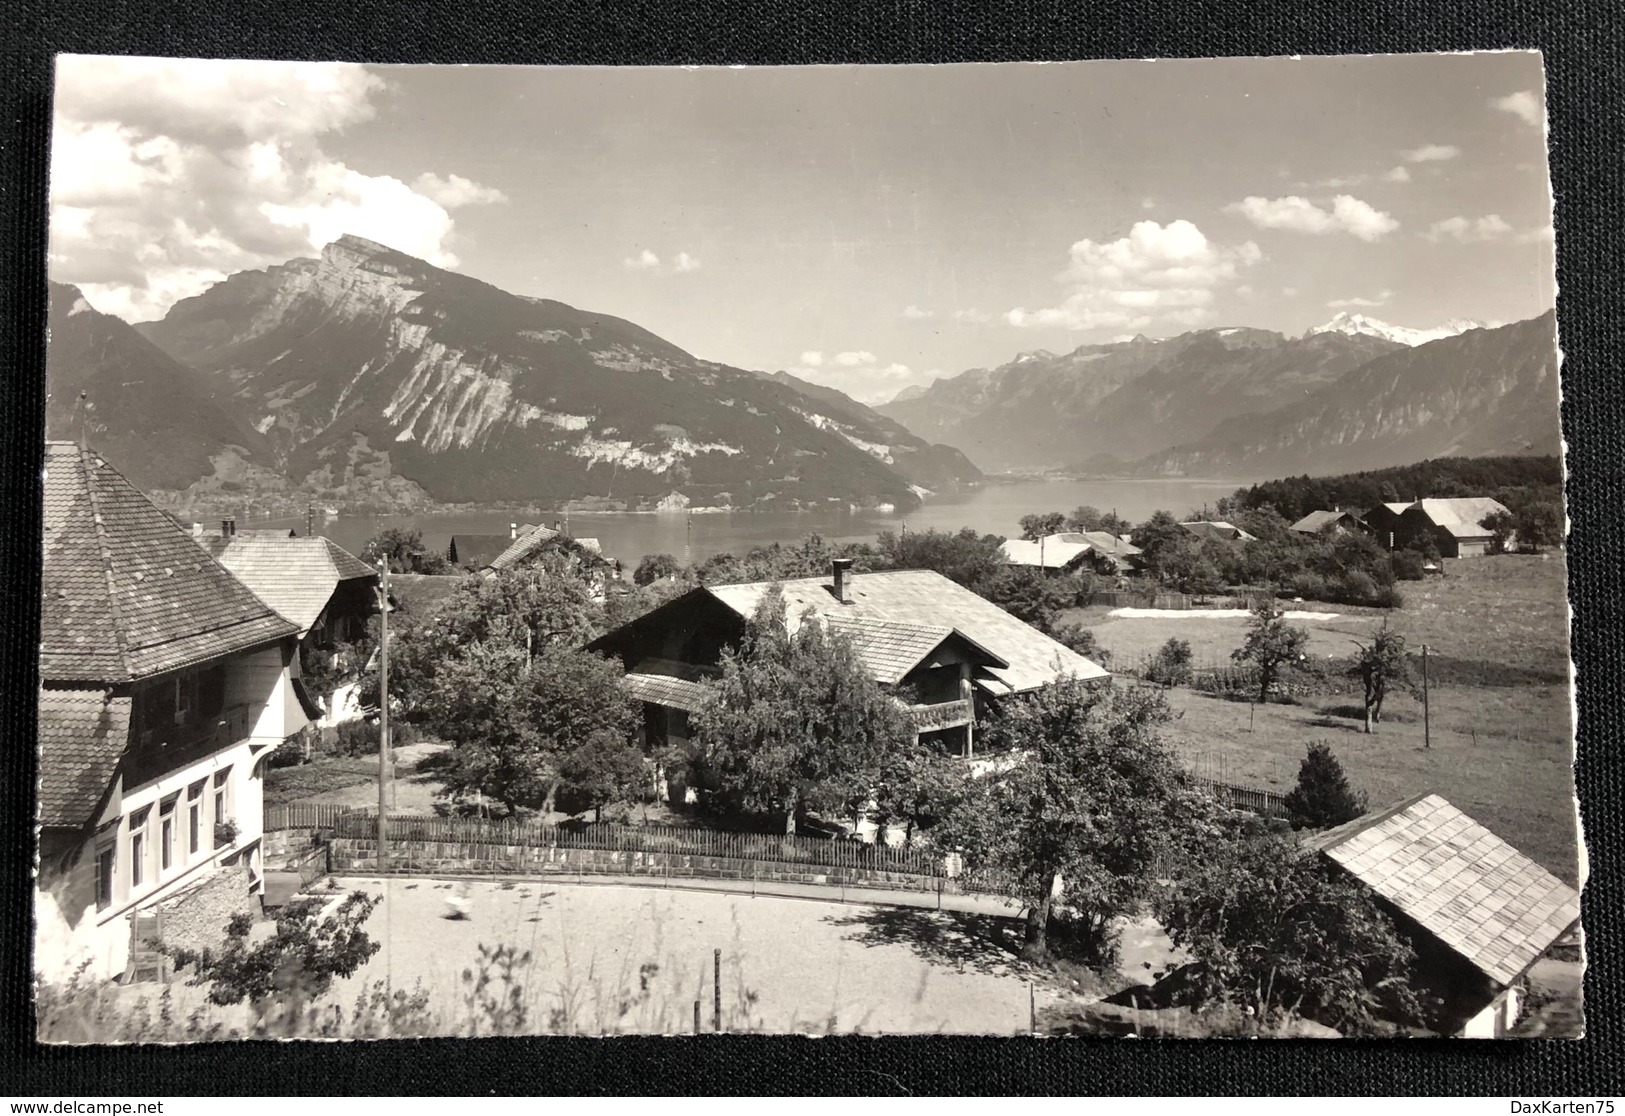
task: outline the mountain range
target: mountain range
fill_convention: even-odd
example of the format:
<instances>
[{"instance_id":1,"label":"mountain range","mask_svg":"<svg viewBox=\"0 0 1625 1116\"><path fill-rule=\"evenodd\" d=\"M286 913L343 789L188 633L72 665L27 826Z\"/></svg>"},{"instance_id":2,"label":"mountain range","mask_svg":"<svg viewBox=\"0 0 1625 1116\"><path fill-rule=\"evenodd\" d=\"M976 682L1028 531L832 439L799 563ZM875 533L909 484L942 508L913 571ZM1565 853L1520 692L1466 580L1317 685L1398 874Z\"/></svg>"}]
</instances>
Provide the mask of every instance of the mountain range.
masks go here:
<instances>
[{"instance_id":1,"label":"mountain range","mask_svg":"<svg viewBox=\"0 0 1625 1116\"><path fill-rule=\"evenodd\" d=\"M1341 315L1299 337L1239 327L1194 331L1156 342L1142 337L1107 345L1086 345L1066 355L1032 352L994 369L974 369L877 408L924 437L960 446L983 469L1065 468L1125 474L1276 475L1384 467L1441 455L1483 453L1558 453L1560 443L1554 314L1494 330L1459 321L1431 331L1409 330L1357 315Z\"/></svg>"},{"instance_id":2,"label":"mountain range","mask_svg":"<svg viewBox=\"0 0 1625 1116\"><path fill-rule=\"evenodd\" d=\"M587 497L618 507L678 506L796 507L834 501L912 507L925 495L981 481L981 473L956 449L931 445L845 396L798 381L704 361L631 322L549 300L516 296L360 238L345 236L315 257L236 275L174 306L163 319L136 327L96 314L101 348L166 362L166 392L201 416L166 427L168 448L143 450L141 428L98 400L99 438L136 475L191 498L296 490L308 498L396 507L444 503L554 503ZM56 285L47 371L54 391L85 378L83 352L97 348L69 307L84 302L76 290ZM166 465L149 468L145 456L162 452ZM106 361L114 369L135 358L120 356ZM60 413L47 427L63 437Z\"/></svg>"}]
</instances>

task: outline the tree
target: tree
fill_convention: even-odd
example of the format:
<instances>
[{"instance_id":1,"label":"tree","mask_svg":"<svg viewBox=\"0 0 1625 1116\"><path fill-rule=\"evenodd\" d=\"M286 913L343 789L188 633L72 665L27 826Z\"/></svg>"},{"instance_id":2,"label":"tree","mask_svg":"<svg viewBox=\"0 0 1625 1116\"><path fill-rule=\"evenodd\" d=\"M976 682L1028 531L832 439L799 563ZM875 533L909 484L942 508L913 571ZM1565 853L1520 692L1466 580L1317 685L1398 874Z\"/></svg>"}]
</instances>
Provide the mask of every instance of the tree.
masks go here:
<instances>
[{"instance_id":1,"label":"tree","mask_svg":"<svg viewBox=\"0 0 1625 1116\"><path fill-rule=\"evenodd\" d=\"M1111 658L1110 652L1099 643L1092 630L1085 628L1080 624L1074 622L1054 626L1047 632L1051 637L1074 652L1103 666L1108 666Z\"/></svg>"},{"instance_id":2,"label":"tree","mask_svg":"<svg viewBox=\"0 0 1625 1116\"><path fill-rule=\"evenodd\" d=\"M808 809L846 813L869 794L886 759L915 740L915 729L905 709L871 678L844 633L827 629L812 616L801 617L793 634L789 629L783 595L775 585L763 598L748 624L740 647L723 652L721 676L703 706L690 717L690 728L702 762L715 773L723 791L749 809L784 812L786 836L795 834L798 815Z\"/></svg>"},{"instance_id":3,"label":"tree","mask_svg":"<svg viewBox=\"0 0 1625 1116\"><path fill-rule=\"evenodd\" d=\"M1364 693L1365 733L1371 733L1373 724L1380 722L1383 703L1390 685L1412 691L1415 685L1404 636L1392 630L1384 622L1368 644L1355 643L1359 650L1350 673L1361 679Z\"/></svg>"},{"instance_id":4,"label":"tree","mask_svg":"<svg viewBox=\"0 0 1625 1116\"><path fill-rule=\"evenodd\" d=\"M594 821L601 821L603 807L612 803L628 801L648 785L648 766L641 748L623 732L600 730L592 733L587 740L565 756L560 766L560 774L567 788L581 799L584 806L594 810Z\"/></svg>"},{"instance_id":5,"label":"tree","mask_svg":"<svg viewBox=\"0 0 1625 1116\"><path fill-rule=\"evenodd\" d=\"M1029 514L1020 519L1021 536L1024 540L1033 541L1062 532L1066 523L1066 517L1059 512Z\"/></svg>"},{"instance_id":6,"label":"tree","mask_svg":"<svg viewBox=\"0 0 1625 1116\"><path fill-rule=\"evenodd\" d=\"M224 943L219 950L169 949L178 966L196 964L193 985L209 984L208 1000L221 1005L241 1003L245 998L257 1006L278 993L313 998L325 993L335 976L348 977L382 948L367 935L363 925L381 899L358 890L346 897L330 915L318 922L317 916L326 902L316 897L291 902L278 913L274 935L251 946L249 940L253 919L247 914L235 914L227 923Z\"/></svg>"},{"instance_id":7,"label":"tree","mask_svg":"<svg viewBox=\"0 0 1625 1116\"><path fill-rule=\"evenodd\" d=\"M1079 584L1075 579L1066 577L1051 577L1029 567L1006 566L972 586L975 592L1024 622L1046 633L1052 630L1061 611L1074 605L1077 601Z\"/></svg>"},{"instance_id":8,"label":"tree","mask_svg":"<svg viewBox=\"0 0 1625 1116\"><path fill-rule=\"evenodd\" d=\"M937 843L963 848L968 866L1006 876L1027 908L1024 957L1041 961L1048 957L1047 930L1052 909L1059 899L1081 919L1086 940L1099 947L1108 944L1113 920L1138 908L1147 895L1161 854L1172 846L1205 795L1194 788L1160 729L1172 717L1161 692L1145 688L1093 687L1077 679L1066 676L1034 692L1010 699L985 730L990 749L1009 749L1023 758L1005 771L976 781L958 806L932 834Z\"/></svg>"},{"instance_id":9,"label":"tree","mask_svg":"<svg viewBox=\"0 0 1625 1116\"><path fill-rule=\"evenodd\" d=\"M443 664L434 677L431 726L455 747L443 780L448 792L458 800L475 794L496 799L511 817L527 806L550 812L567 760L588 744L609 750L601 735L632 740L641 728L637 707L622 683L620 663L567 647L549 647L533 659L512 645L480 645Z\"/></svg>"},{"instance_id":10,"label":"tree","mask_svg":"<svg viewBox=\"0 0 1625 1116\"><path fill-rule=\"evenodd\" d=\"M429 550L424 543L420 530L401 527L383 529L369 539L362 549L361 558L372 566L387 558L391 572L433 574L444 573L447 565L444 556Z\"/></svg>"},{"instance_id":11,"label":"tree","mask_svg":"<svg viewBox=\"0 0 1625 1116\"><path fill-rule=\"evenodd\" d=\"M676 558L669 553L645 555L633 573L633 582L639 586L646 586L656 581L676 576L682 569Z\"/></svg>"},{"instance_id":12,"label":"tree","mask_svg":"<svg viewBox=\"0 0 1625 1116\"><path fill-rule=\"evenodd\" d=\"M1231 652L1233 662L1251 661L1259 671L1259 703L1267 701L1269 690L1277 680L1283 668L1302 659L1310 635L1304 627L1288 625L1284 610L1273 597L1260 597L1253 608L1248 633L1243 646Z\"/></svg>"},{"instance_id":13,"label":"tree","mask_svg":"<svg viewBox=\"0 0 1625 1116\"><path fill-rule=\"evenodd\" d=\"M1171 637L1161 647L1148 665L1146 676L1149 681L1156 682L1168 687L1187 684L1192 676L1191 662L1193 655L1189 642Z\"/></svg>"},{"instance_id":14,"label":"tree","mask_svg":"<svg viewBox=\"0 0 1625 1116\"><path fill-rule=\"evenodd\" d=\"M1342 765L1328 744L1317 742L1309 744L1305 758L1301 763L1297 783L1285 800L1294 828L1326 829L1357 819L1366 812L1367 802L1365 796L1350 787Z\"/></svg>"},{"instance_id":15,"label":"tree","mask_svg":"<svg viewBox=\"0 0 1625 1116\"><path fill-rule=\"evenodd\" d=\"M1190 872L1159 891L1156 915L1175 944L1194 958L1185 972L1184 996L1194 1008L1227 1002L1251 1011L1266 1028L1294 1015L1312 1018L1348 1034L1380 1032L1385 1021L1420 1027L1427 1007L1411 985L1415 954L1367 890L1285 836L1236 836L1211 843L1206 855L1194 861Z\"/></svg>"},{"instance_id":16,"label":"tree","mask_svg":"<svg viewBox=\"0 0 1625 1116\"><path fill-rule=\"evenodd\" d=\"M955 533L933 531L902 533L883 532L878 536L877 547L883 568L934 570L960 585L972 588L1007 567L1001 548L1005 539L996 535L979 535L969 527Z\"/></svg>"},{"instance_id":17,"label":"tree","mask_svg":"<svg viewBox=\"0 0 1625 1116\"><path fill-rule=\"evenodd\" d=\"M881 762L874 788L870 816L877 826L876 843L886 844L890 826L901 821L904 827L904 844L910 844L917 829L931 825L949 813L965 794L972 776L968 765L928 740L915 738L887 752Z\"/></svg>"},{"instance_id":18,"label":"tree","mask_svg":"<svg viewBox=\"0 0 1625 1116\"><path fill-rule=\"evenodd\" d=\"M1133 526L1114 512L1103 512L1093 506L1083 505L1073 511L1065 520L1065 529L1069 531L1104 531L1117 536L1128 534Z\"/></svg>"}]
</instances>

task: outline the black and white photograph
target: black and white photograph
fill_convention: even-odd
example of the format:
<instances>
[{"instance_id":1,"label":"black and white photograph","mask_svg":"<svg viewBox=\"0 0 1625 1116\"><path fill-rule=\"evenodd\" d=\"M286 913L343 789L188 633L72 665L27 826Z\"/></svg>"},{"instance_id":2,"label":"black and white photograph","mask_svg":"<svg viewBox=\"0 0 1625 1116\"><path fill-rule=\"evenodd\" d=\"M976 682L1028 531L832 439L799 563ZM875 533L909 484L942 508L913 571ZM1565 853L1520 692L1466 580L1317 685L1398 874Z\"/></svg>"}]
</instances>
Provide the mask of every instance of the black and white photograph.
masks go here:
<instances>
[{"instance_id":1,"label":"black and white photograph","mask_svg":"<svg viewBox=\"0 0 1625 1116\"><path fill-rule=\"evenodd\" d=\"M52 107L32 974L38 1042L87 1044L548 1035L949 1035L1216 1039L1583 1038L1585 850L1577 806L1554 220L1542 54L1516 50L1450 54L768 67L453 66L58 55Z\"/></svg>"}]
</instances>

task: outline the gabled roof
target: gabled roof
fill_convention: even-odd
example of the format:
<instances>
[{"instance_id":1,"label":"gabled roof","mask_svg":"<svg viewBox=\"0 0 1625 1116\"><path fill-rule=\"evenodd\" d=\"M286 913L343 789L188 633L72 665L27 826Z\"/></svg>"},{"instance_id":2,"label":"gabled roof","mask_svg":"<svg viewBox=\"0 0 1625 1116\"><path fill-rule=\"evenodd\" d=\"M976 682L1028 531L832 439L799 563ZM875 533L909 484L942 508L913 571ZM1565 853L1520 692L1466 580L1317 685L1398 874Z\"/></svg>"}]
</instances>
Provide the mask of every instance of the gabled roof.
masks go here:
<instances>
[{"instance_id":1,"label":"gabled roof","mask_svg":"<svg viewBox=\"0 0 1625 1116\"><path fill-rule=\"evenodd\" d=\"M1049 569L1064 569L1091 553L1092 547L1086 542L1065 541L1059 536L1049 536L1040 542L1017 539L1008 540L1001 545L1001 552L1006 562L1016 565Z\"/></svg>"},{"instance_id":2,"label":"gabled roof","mask_svg":"<svg viewBox=\"0 0 1625 1116\"><path fill-rule=\"evenodd\" d=\"M1510 985L1581 917L1578 893L1436 794L1424 794L1314 836L1305 843L1331 859L1499 985Z\"/></svg>"},{"instance_id":3,"label":"gabled roof","mask_svg":"<svg viewBox=\"0 0 1625 1116\"><path fill-rule=\"evenodd\" d=\"M1356 517L1351 513L1345 511L1317 510L1309 513L1298 521L1290 525L1290 530L1302 533L1314 534L1329 526L1345 520L1356 521Z\"/></svg>"},{"instance_id":4,"label":"gabled roof","mask_svg":"<svg viewBox=\"0 0 1625 1116\"><path fill-rule=\"evenodd\" d=\"M900 623L867 616L849 616L841 612L824 613L823 619L830 629L841 632L851 641L854 651L869 673L876 681L890 685L897 683L946 643L958 642L980 666L1007 667L1009 663L951 627Z\"/></svg>"},{"instance_id":5,"label":"gabled roof","mask_svg":"<svg viewBox=\"0 0 1625 1116\"><path fill-rule=\"evenodd\" d=\"M1494 513L1507 511L1504 505L1490 497L1467 498L1427 498L1416 501L1409 509L1416 509L1432 523L1457 538L1488 538L1491 532L1479 525L1482 519Z\"/></svg>"},{"instance_id":6,"label":"gabled roof","mask_svg":"<svg viewBox=\"0 0 1625 1116\"><path fill-rule=\"evenodd\" d=\"M1096 553L1115 558L1126 558L1142 553L1141 549L1126 540L1107 531L1086 531L1082 532L1067 532L1053 537L1066 542L1086 542Z\"/></svg>"},{"instance_id":7,"label":"gabled roof","mask_svg":"<svg viewBox=\"0 0 1625 1116\"><path fill-rule=\"evenodd\" d=\"M148 677L292 636L298 629L258 598L100 456L69 443L47 443L44 480L43 585L40 658L42 677L48 681L117 683Z\"/></svg>"},{"instance_id":8,"label":"gabled roof","mask_svg":"<svg viewBox=\"0 0 1625 1116\"><path fill-rule=\"evenodd\" d=\"M1244 530L1226 521L1186 521L1179 525L1197 536L1226 540L1252 541L1256 538Z\"/></svg>"},{"instance_id":9,"label":"gabled roof","mask_svg":"<svg viewBox=\"0 0 1625 1116\"><path fill-rule=\"evenodd\" d=\"M448 560L455 551L455 564L483 570L491 561L508 549L514 540L508 533L498 534L457 534L452 536L448 549Z\"/></svg>"},{"instance_id":10,"label":"gabled roof","mask_svg":"<svg viewBox=\"0 0 1625 1116\"><path fill-rule=\"evenodd\" d=\"M499 570L506 569L518 564L527 558L539 547L548 540L558 537L559 532L541 525L525 525L520 528L516 537L510 541L509 545L494 558L490 560L484 568Z\"/></svg>"},{"instance_id":11,"label":"gabled roof","mask_svg":"<svg viewBox=\"0 0 1625 1116\"><path fill-rule=\"evenodd\" d=\"M272 534L203 537L197 540L257 596L299 627L301 637L314 625L341 583L353 580L377 580L379 573L338 545L321 536L292 537Z\"/></svg>"},{"instance_id":12,"label":"gabled roof","mask_svg":"<svg viewBox=\"0 0 1625 1116\"><path fill-rule=\"evenodd\" d=\"M41 689L38 708L39 744L38 821L41 826L79 828L87 823L99 805L128 742L132 699L127 696L115 697L106 689Z\"/></svg>"},{"instance_id":13,"label":"gabled roof","mask_svg":"<svg viewBox=\"0 0 1625 1116\"><path fill-rule=\"evenodd\" d=\"M1064 673L1086 680L1110 677L1107 671L976 594L936 572L927 570L901 570L847 575L851 602L843 605L834 598L829 577L797 579L780 583L790 619L800 618L809 608L824 617L837 613L847 622L859 618L927 629L951 629L1009 665L983 668L994 680L995 691L1018 692L1039 688ZM703 589L743 618L750 618L771 583L762 582L710 587Z\"/></svg>"}]
</instances>

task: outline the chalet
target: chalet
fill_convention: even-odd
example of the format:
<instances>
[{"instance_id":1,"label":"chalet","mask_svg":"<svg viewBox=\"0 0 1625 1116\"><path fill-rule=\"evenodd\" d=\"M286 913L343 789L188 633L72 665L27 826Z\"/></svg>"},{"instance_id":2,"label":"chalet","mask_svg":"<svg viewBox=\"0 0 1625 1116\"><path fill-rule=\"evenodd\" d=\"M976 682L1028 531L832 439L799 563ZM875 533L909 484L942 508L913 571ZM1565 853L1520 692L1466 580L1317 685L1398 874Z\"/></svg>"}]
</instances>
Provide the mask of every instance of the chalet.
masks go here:
<instances>
[{"instance_id":1,"label":"chalet","mask_svg":"<svg viewBox=\"0 0 1625 1116\"><path fill-rule=\"evenodd\" d=\"M1126 537L1115 535L1107 531L1064 532L1059 537L1062 541L1087 543L1091 548L1091 561L1098 573L1127 573L1137 568L1134 559L1142 553L1141 549L1133 545Z\"/></svg>"},{"instance_id":2,"label":"chalet","mask_svg":"<svg viewBox=\"0 0 1625 1116\"><path fill-rule=\"evenodd\" d=\"M790 623L821 622L848 635L872 677L886 687L908 688L916 700L910 705L922 735L967 758L975 753L975 725L998 699L1036 689L1064 674L1104 683L1111 676L1102 668L935 571L909 570L853 574L850 559L835 559L831 575L780 582ZM688 741L687 717L706 699L706 680L717 675L723 648L740 643L750 619L772 583L702 586L591 642L587 649L618 657L627 671L627 684L644 703L646 741L652 745Z\"/></svg>"},{"instance_id":3,"label":"chalet","mask_svg":"<svg viewBox=\"0 0 1625 1116\"><path fill-rule=\"evenodd\" d=\"M1431 536L1441 556L1447 558L1481 556L1489 552L1493 533L1480 525L1485 517L1498 512L1504 513L1508 510L1496 500L1485 497L1472 498L1422 499L1415 502L1400 515L1397 533L1401 545L1424 534Z\"/></svg>"},{"instance_id":4,"label":"chalet","mask_svg":"<svg viewBox=\"0 0 1625 1116\"><path fill-rule=\"evenodd\" d=\"M1324 532L1343 534L1367 531L1366 525L1353 513L1341 510L1321 510L1312 512L1290 525L1289 530L1303 535L1318 535Z\"/></svg>"},{"instance_id":5,"label":"chalet","mask_svg":"<svg viewBox=\"0 0 1625 1116\"><path fill-rule=\"evenodd\" d=\"M36 880L36 971L47 977L64 978L84 962L93 977L114 977L129 965L135 917L163 906L184 920L190 896L207 891L204 915L214 923L261 887L262 759L306 722L292 685L299 628L255 595L99 455L71 444L49 443L45 460L39 714L38 869Z\"/></svg>"},{"instance_id":6,"label":"chalet","mask_svg":"<svg viewBox=\"0 0 1625 1116\"><path fill-rule=\"evenodd\" d=\"M1376 539L1386 548L1392 550L1403 545L1400 518L1407 509L1411 506L1411 502L1383 502L1375 505L1365 512L1361 517Z\"/></svg>"},{"instance_id":7,"label":"chalet","mask_svg":"<svg viewBox=\"0 0 1625 1116\"><path fill-rule=\"evenodd\" d=\"M1418 969L1443 1004L1442 1031L1462 1037L1504 1038L1518 1019L1520 989L1532 965L1579 925L1579 894L1436 794L1423 794L1309 838L1307 844L1366 886L1392 915L1419 955Z\"/></svg>"},{"instance_id":8,"label":"chalet","mask_svg":"<svg viewBox=\"0 0 1625 1116\"><path fill-rule=\"evenodd\" d=\"M325 656L332 667L338 644L357 640L366 634L368 620L378 612L379 572L323 536L294 537L238 534L207 537L201 541L210 553L257 596L299 628L301 664L309 664L314 656ZM361 716L355 679L339 677L330 693L307 693L306 682L296 676L294 683L312 720L324 729Z\"/></svg>"},{"instance_id":9,"label":"chalet","mask_svg":"<svg viewBox=\"0 0 1625 1116\"><path fill-rule=\"evenodd\" d=\"M1179 525L1201 539L1213 539L1223 542L1239 542L1254 541L1255 537L1243 529L1225 521L1188 521Z\"/></svg>"},{"instance_id":10,"label":"chalet","mask_svg":"<svg viewBox=\"0 0 1625 1116\"><path fill-rule=\"evenodd\" d=\"M1070 574L1089 569L1107 575L1128 572L1132 567L1131 559L1142 552L1124 539L1104 531L1088 532L1066 532L1049 535L1037 541L1014 539L1001 544L1001 553L1008 564L1033 569L1041 569L1049 575Z\"/></svg>"}]
</instances>

